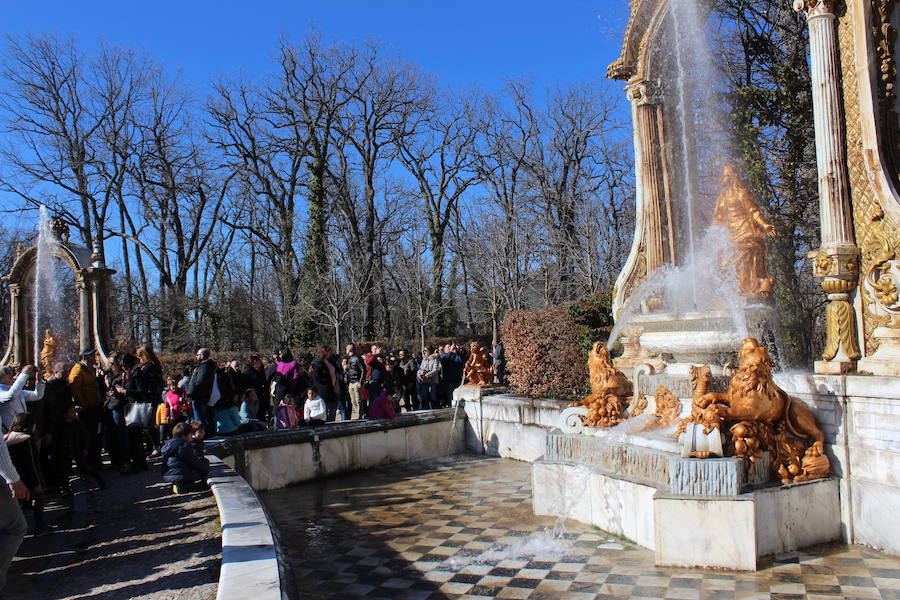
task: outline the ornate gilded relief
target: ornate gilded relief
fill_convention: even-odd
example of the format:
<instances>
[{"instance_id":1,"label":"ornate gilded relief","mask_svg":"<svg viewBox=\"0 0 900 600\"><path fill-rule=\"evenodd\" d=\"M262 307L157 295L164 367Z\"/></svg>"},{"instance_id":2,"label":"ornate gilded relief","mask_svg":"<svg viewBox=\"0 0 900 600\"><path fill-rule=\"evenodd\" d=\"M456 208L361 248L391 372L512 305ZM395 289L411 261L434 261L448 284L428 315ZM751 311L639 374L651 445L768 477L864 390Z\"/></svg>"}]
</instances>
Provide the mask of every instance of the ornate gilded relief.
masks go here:
<instances>
[{"instance_id":1,"label":"ornate gilded relief","mask_svg":"<svg viewBox=\"0 0 900 600\"><path fill-rule=\"evenodd\" d=\"M860 270L864 277L859 288L863 307L863 331L865 344L864 355L871 356L877 348L877 342L873 334L876 327L887 324L890 319L880 307L873 288L867 283L884 253L900 247L900 233L896 224L883 222L886 218L872 185L866 165L862 136L862 119L854 45L854 27L852 11L848 11L839 18L838 27L839 50L842 76L842 96L845 115L847 147L847 162L856 241L862 252ZM895 0L875 0L874 5L883 4L892 10ZM877 20L883 17L873 15ZM890 10L880 14L890 14ZM880 25L875 26L881 31ZM881 63L891 65L896 63Z\"/></svg>"},{"instance_id":2,"label":"ornate gilded relief","mask_svg":"<svg viewBox=\"0 0 900 600\"><path fill-rule=\"evenodd\" d=\"M897 67L895 52L898 31L891 23L891 18L897 4L896 0L874 0L873 5L873 38L877 63L876 67L878 87L877 91L878 109L882 131L882 149L887 165L887 170L895 187L900 188L900 135L898 128L898 117L896 113L897 99L896 87Z\"/></svg>"}]
</instances>

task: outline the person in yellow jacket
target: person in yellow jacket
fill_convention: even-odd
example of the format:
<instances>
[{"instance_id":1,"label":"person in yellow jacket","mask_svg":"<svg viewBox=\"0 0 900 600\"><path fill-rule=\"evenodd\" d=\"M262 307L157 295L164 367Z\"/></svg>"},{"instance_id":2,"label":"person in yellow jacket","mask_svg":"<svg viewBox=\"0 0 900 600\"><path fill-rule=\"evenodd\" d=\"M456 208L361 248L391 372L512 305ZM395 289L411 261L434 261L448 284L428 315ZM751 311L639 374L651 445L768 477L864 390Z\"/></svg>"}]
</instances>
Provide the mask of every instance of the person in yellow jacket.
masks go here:
<instances>
[{"instance_id":1,"label":"person in yellow jacket","mask_svg":"<svg viewBox=\"0 0 900 600\"><path fill-rule=\"evenodd\" d=\"M79 361L71 369L68 378L70 390L78 408L79 419L84 425L88 433L88 453L87 460L93 468L98 469L102 467L101 454L101 441L100 426L102 418L102 409L96 372L95 349L86 349L81 352Z\"/></svg>"},{"instance_id":2,"label":"person in yellow jacket","mask_svg":"<svg viewBox=\"0 0 900 600\"><path fill-rule=\"evenodd\" d=\"M155 423L159 433L159 446L161 447L170 436L173 423L173 419L171 417L168 405L166 402L161 402L156 409Z\"/></svg>"}]
</instances>

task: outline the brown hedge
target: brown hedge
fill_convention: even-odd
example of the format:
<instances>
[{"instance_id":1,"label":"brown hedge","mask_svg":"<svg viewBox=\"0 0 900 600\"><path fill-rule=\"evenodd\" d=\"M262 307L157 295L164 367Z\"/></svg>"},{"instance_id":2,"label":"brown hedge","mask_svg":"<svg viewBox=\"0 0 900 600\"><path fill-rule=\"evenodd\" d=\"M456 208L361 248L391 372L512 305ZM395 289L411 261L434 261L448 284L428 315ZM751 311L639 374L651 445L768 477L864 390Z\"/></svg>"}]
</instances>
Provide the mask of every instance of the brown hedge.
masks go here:
<instances>
[{"instance_id":1,"label":"brown hedge","mask_svg":"<svg viewBox=\"0 0 900 600\"><path fill-rule=\"evenodd\" d=\"M572 315L567 305L554 305L535 311L511 311L506 314L501 330L501 338L504 344L508 364L510 385L515 392L532 397L548 397L568 400L583 397L587 385L586 356L577 338L584 328Z\"/></svg>"}]
</instances>

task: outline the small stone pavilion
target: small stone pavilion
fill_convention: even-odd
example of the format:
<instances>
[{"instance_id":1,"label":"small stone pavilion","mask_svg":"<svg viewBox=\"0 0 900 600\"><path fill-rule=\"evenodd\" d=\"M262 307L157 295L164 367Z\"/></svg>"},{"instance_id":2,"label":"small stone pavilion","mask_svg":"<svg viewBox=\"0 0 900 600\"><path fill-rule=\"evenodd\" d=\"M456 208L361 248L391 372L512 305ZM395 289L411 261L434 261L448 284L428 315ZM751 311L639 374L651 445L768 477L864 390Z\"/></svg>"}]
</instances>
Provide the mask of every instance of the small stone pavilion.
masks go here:
<instances>
[{"instance_id":1,"label":"small stone pavilion","mask_svg":"<svg viewBox=\"0 0 900 600\"><path fill-rule=\"evenodd\" d=\"M106 268L98 253L93 253L86 248L70 242L68 228L62 221L57 219L53 225L53 238L50 249L55 259L61 261L74 272L79 305L78 316L75 330L78 336L77 343L79 349L95 348L99 361L106 362L108 353L110 336L109 315L109 302L110 280L114 270ZM33 307L34 303L33 290L38 249L36 245L20 253L6 278L9 288L11 312L9 340L6 352L1 361L0 365L10 365L37 364L38 357L34 357L35 339Z\"/></svg>"}]
</instances>

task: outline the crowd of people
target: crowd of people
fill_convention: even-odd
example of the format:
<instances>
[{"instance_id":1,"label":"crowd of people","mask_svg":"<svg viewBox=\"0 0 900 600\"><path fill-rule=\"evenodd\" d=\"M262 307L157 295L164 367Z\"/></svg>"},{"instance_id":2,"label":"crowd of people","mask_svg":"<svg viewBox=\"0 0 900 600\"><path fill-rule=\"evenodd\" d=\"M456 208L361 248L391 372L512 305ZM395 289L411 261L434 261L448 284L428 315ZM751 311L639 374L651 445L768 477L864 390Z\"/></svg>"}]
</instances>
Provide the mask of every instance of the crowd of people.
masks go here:
<instances>
[{"instance_id":1,"label":"crowd of people","mask_svg":"<svg viewBox=\"0 0 900 600\"><path fill-rule=\"evenodd\" d=\"M0 474L8 484L0 489L0 591L4 586L6 570L28 529L22 508L33 513L33 536L49 533L43 514L47 494L72 495L72 476L77 476L103 490L106 486L103 469L115 469L126 476L148 470L148 457L160 457L163 479L171 484L176 494L202 487L210 466L202 452L206 435L227 436L270 429L288 429L356 419L393 418L400 412L450 407L454 390L462 384L465 355L459 345L429 346L415 355L404 349L392 351L377 343L362 354L350 343L340 356L325 344L312 356L296 357L286 348L274 353L268 366L257 352L242 361L217 362L207 347L196 351L196 367L164 376L164 368L149 343L131 352L113 352L101 366L93 349L85 349L73 366L57 361L43 381L34 366L0 368L0 415L4 444L0 444ZM492 356L496 382L505 382L505 357L502 344L495 344ZM101 457L105 450L108 464Z\"/></svg>"}]
</instances>

